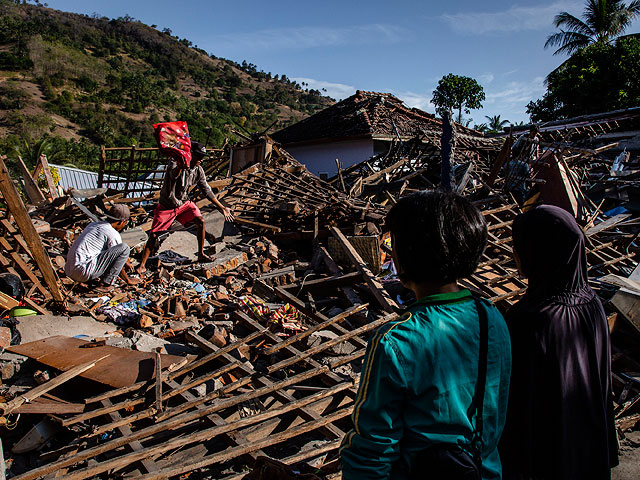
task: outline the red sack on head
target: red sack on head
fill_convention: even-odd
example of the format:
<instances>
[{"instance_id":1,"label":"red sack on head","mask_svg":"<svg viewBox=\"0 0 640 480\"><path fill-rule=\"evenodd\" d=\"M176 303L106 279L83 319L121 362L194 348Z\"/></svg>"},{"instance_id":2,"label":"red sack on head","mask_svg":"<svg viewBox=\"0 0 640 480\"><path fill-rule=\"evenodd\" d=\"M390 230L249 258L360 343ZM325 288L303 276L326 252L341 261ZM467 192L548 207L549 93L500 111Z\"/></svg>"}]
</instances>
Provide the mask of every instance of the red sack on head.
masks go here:
<instances>
[{"instance_id":1,"label":"red sack on head","mask_svg":"<svg viewBox=\"0 0 640 480\"><path fill-rule=\"evenodd\" d=\"M159 148L162 153L169 156L177 161L179 165L186 168L190 167L191 155L191 142L189 133L187 123L183 121L178 121L174 122L159 123L153 125L155 135Z\"/></svg>"}]
</instances>

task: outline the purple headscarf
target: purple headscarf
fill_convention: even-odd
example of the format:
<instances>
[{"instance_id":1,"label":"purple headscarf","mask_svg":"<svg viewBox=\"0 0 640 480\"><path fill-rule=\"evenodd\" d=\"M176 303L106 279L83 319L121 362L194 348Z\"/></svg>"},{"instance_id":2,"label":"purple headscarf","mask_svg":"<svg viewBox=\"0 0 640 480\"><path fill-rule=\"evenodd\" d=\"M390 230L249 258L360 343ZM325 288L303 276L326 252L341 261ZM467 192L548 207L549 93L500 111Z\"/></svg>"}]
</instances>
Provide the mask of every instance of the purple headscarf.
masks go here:
<instances>
[{"instance_id":1,"label":"purple headscarf","mask_svg":"<svg viewBox=\"0 0 640 480\"><path fill-rule=\"evenodd\" d=\"M542 294L578 291L585 286L587 279L587 266L585 250L585 237L572 215L559 207L544 205L535 208L519 216L514 220L512 229L514 248L520 259L523 274L529 279L529 294Z\"/></svg>"}]
</instances>

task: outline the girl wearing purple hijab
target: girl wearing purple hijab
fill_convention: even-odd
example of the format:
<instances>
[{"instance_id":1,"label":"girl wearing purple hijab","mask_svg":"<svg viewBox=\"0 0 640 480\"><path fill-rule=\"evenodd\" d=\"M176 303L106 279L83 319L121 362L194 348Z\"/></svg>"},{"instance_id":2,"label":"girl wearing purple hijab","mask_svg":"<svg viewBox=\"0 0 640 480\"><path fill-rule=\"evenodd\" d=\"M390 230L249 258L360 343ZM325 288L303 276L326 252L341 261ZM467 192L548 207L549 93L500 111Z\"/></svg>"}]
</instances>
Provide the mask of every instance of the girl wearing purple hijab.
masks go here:
<instances>
[{"instance_id":1,"label":"girl wearing purple hijab","mask_svg":"<svg viewBox=\"0 0 640 480\"><path fill-rule=\"evenodd\" d=\"M514 252L519 269L528 280L528 288L524 297L510 309L506 318L511 335L513 364L507 420L500 445L504 479L610 479L610 469L618 464L611 385L609 330L604 310L598 298L587 282L587 268L584 235L572 216L564 210L554 206L540 206L518 216L512 225Z\"/></svg>"}]
</instances>

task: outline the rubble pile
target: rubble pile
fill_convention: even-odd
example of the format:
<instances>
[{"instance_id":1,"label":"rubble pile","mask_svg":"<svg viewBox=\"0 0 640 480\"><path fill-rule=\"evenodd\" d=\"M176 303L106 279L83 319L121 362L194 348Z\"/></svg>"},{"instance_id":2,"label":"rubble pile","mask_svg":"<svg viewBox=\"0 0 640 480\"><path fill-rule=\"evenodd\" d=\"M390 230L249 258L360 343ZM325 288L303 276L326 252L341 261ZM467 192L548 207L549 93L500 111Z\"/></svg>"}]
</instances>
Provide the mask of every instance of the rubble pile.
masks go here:
<instances>
[{"instance_id":1,"label":"rubble pile","mask_svg":"<svg viewBox=\"0 0 640 480\"><path fill-rule=\"evenodd\" d=\"M344 170L328 182L314 176L276 144L265 159L235 174L209 181L221 200L231 207L237 221L229 225L204 199L196 201L205 218L211 263L194 262L195 236L186 228L171 229L147 264L148 272L139 285L121 286L107 295L97 294L92 285L72 282L62 272L68 247L88 222L103 216L109 204L130 204L134 226L122 235L133 250L143 247L158 193L122 190L70 191L61 196L23 204L3 162L0 166L0 185L4 199L0 222L3 231L0 270L18 274L26 284L25 302L40 315L2 320L0 422L7 466L16 479L25 480L54 475L72 479L93 478L244 478L259 457L267 456L327 479L337 475L339 445L348 430L367 340L372 331L399 315L397 308L413 300L394 275L388 238L383 233L385 212L402 194L440 184L439 139L416 136L413 141L395 142L388 152ZM603 300L612 332L617 424L621 438L640 424L640 319L639 220L628 195L638 187L639 160L626 158L615 171L607 150L572 145L567 140L543 140L528 186L536 189L522 206L508 190L504 165L512 159L512 139L475 137L465 132L456 139L455 188L472 199L486 217L490 241L476 273L461 283L487 298L505 312L527 289L511 255L511 224L516 215L534 203L553 203L571 210L580 220L587 237L590 281ZM17 303L2 295L2 308L14 308ZM216 172L229 163L219 159Z\"/></svg>"}]
</instances>

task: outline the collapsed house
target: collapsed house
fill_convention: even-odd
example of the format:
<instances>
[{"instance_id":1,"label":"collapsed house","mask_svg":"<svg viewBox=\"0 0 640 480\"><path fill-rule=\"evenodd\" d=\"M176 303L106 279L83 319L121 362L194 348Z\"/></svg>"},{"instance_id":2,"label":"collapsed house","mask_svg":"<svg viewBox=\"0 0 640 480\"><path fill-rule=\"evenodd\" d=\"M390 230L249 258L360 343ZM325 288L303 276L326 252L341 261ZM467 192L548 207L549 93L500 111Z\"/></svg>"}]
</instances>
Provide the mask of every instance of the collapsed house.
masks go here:
<instances>
[{"instance_id":1,"label":"collapsed house","mask_svg":"<svg viewBox=\"0 0 640 480\"><path fill-rule=\"evenodd\" d=\"M280 144L293 156L307 167L309 171L321 177L336 175L340 169L345 169L374 157L386 156L393 148L405 148L405 142L409 142L406 148L415 148L416 144L435 155L439 156L442 121L433 115L416 108L409 108L399 99L391 94L363 91L359 90L353 95L303 120L274 133L271 137ZM493 145L502 144L485 138L478 132L456 123L458 142L467 146Z\"/></svg>"},{"instance_id":2,"label":"collapsed house","mask_svg":"<svg viewBox=\"0 0 640 480\"><path fill-rule=\"evenodd\" d=\"M226 175L234 161L222 151L206 167L212 187L235 214L237 222L229 226L206 200L195 198L205 217L213 263L193 263L194 234L182 228L174 229L162 240L145 282L104 296L63 276L64 257L73 239L89 221L102 216L110 203L131 205L134 227L122 237L134 249L145 243L166 160L154 149L103 149L97 190L69 190L59 197L52 183L42 192L31 172L23 171L24 204L3 162L0 166L0 188L3 198L0 270L18 274L27 286L26 303L40 315L19 318L2 326L5 351L0 357L3 386L0 391L5 462L16 479L24 480L56 475L71 479L96 478L243 478L260 457L268 457L323 478L339 477L339 445L348 430L368 335L391 319L409 298L388 267L389 252L383 230L384 213L405 193L439 185L441 172L440 137L422 130L405 137L392 134L386 147L343 169L325 181L312 173L288 150L266 137L233 149L259 153L244 156L238 173ZM603 184L636 189L640 167L637 157L625 160L621 175L612 173L613 160L604 156L608 150L575 145L563 138L545 138L536 161L545 178L532 177L537 191L526 205L519 205L508 190L504 166L518 153L512 150L513 139L487 139L462 129L456 136L453 159L454 188L479 206L488 224L489 243L477 271L461 283L494 303L504 313L527 289L511 256L511 223L520 210L538 202L561 204L580 217L586 235L590 281L604 302L613 336L613 364L617 426L621 438L640 423L640 360L638 356L640 288L640 222L632 211L609 213L587 194ZM359 92L351 101L380 102L399 110L392 99ZM14 308L16 301L1 295L2 308Z\"/></svg>"}]
</instances>

